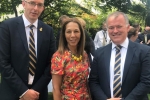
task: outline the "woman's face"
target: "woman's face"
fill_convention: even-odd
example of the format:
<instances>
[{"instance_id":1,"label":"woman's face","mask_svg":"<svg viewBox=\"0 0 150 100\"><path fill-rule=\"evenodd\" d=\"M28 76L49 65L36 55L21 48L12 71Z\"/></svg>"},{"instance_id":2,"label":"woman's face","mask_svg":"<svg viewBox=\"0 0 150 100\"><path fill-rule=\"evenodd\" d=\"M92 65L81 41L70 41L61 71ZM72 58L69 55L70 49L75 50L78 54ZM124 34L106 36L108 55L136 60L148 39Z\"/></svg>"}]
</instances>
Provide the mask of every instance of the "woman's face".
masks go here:
<instances>
[{"instance_id":1,"label":"woman's face","mask_svg":"<svg viewBox=\"0 0 150 100\"><path fill-rule=\"evenodd\" d=\"M73 48L77 48L78 43L80 40L81 34L78 24L74 22L69 22L66 26L65 34L66 40L68 44L68 46L70 49Z\"/></svg>"}]
</instances>

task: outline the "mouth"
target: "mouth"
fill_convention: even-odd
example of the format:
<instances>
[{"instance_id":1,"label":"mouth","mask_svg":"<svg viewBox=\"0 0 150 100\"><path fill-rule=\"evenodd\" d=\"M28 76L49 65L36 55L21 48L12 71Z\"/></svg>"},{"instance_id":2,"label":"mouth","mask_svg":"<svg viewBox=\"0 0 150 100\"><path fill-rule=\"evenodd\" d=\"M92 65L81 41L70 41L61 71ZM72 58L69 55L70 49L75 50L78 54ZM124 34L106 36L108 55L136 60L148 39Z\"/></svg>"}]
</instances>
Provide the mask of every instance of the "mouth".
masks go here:
<instances>
[{"instance_id":1,"label":"mouth","mask_svg":"<svg viewBox=\"0 0 150 100\"><path fill-rule=\"evenodd\" d=\"M37 14L38 13L31 12L32 15L36 16Z\"/></svg>"},{"instance_id":2,"label":"mouth","mask_svg":"<svg viewBox=\"0 0 150 100\"><path fill-rule=\"evenodd\" d=\"M72 39L71 38L70 43L74 43L72 44L77 43L77 40L76 39Z\"/></svg>"},{"instance_id":3,"label":"mouth","mask_svg":"<svg viewBox=\"0 0 150 100\"><path fill-rule=\"evenodd\" d=\"M121 35L122 34L112 34L113 37L117 37Z\"/></svg>"}]
</instances>

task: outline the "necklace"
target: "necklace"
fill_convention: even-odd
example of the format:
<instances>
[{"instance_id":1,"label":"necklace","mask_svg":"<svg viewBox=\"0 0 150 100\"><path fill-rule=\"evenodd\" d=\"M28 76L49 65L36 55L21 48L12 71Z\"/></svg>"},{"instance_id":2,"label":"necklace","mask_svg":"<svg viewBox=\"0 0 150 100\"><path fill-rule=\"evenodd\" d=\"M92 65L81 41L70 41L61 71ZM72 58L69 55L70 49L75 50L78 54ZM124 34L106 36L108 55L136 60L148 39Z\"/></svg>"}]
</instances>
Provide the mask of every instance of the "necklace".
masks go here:
<instances>
[{"instance_id":1,"label":"necklace","mask_svg":"<svg viewBox=\"0 0 150 100\"><path fill-rule=\"evenodd\" d=\"M82 59L82 55L81 55L78 57L73 54L72 55L72 59L76 61L81 61Z\"/></svg>"}]
</instances>

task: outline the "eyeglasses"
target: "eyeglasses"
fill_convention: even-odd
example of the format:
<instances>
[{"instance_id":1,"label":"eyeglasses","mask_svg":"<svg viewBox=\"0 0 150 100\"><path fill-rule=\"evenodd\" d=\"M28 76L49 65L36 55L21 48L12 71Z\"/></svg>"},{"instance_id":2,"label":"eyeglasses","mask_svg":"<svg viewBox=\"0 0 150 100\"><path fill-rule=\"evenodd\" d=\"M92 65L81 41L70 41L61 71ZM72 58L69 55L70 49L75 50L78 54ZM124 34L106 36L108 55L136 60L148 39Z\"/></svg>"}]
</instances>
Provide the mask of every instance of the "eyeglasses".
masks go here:
<instances>
[{"instance_id":1,"label":"eyeglasses","mask_svg":"<svg viewBox=\"0 0 150 100\"><path fill-rule=\"evenodd\" d=\"M32 1L28 2L29 1L24 1L27 3L32 7L35 7L37 5L38 8L41 8L45 6L43 5L45 4L41 3L36 4L36 3Z\"/></svg>"}]
</instances>

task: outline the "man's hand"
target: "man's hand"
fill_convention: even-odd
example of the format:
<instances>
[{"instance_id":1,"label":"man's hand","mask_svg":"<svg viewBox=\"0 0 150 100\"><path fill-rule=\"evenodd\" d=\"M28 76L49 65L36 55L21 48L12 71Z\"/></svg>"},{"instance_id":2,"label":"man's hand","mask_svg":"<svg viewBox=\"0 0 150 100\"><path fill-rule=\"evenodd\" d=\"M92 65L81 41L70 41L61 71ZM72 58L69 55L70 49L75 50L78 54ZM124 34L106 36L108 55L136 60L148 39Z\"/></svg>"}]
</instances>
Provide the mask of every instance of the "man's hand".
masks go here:
<instances>
[{"instance_id":1,"label":"man's hand","mask_svg":"<svg viewBox=\"0 0 150 100\"><path fill-rule=\"evenodd\" d=\"M36 90L29 89L22 97L20 100L38 100L39 98L39 92L35 91Z\"/></svg>"},{"instance_id":2,"label":"man's hand","mask_svg":"<svg viewBox=\"0 0 150 100\"><path fill-rule=\"evenodd\" d=\"M143 44L143 41L141 41L140 44Z\"/></svg>"},{"instance_id":3,"label":"man's hand","mask_svg":"<svg viewBox=\"0 0 150 100\"><path fill-rule=\"evenodd\" d=\"M147 44L150 44L150 40L148 40Z\"/></svg>"},{"instance_id":4,"label":"man's hand","mask_svg":"<svg viewBox=\"0 0 150 100\"><path fill-rule=\"evenodd\" d=\"M122 98L109 98L111 99L106 99L109 100L120 100Z\"/></svg>"}]
</instances>

